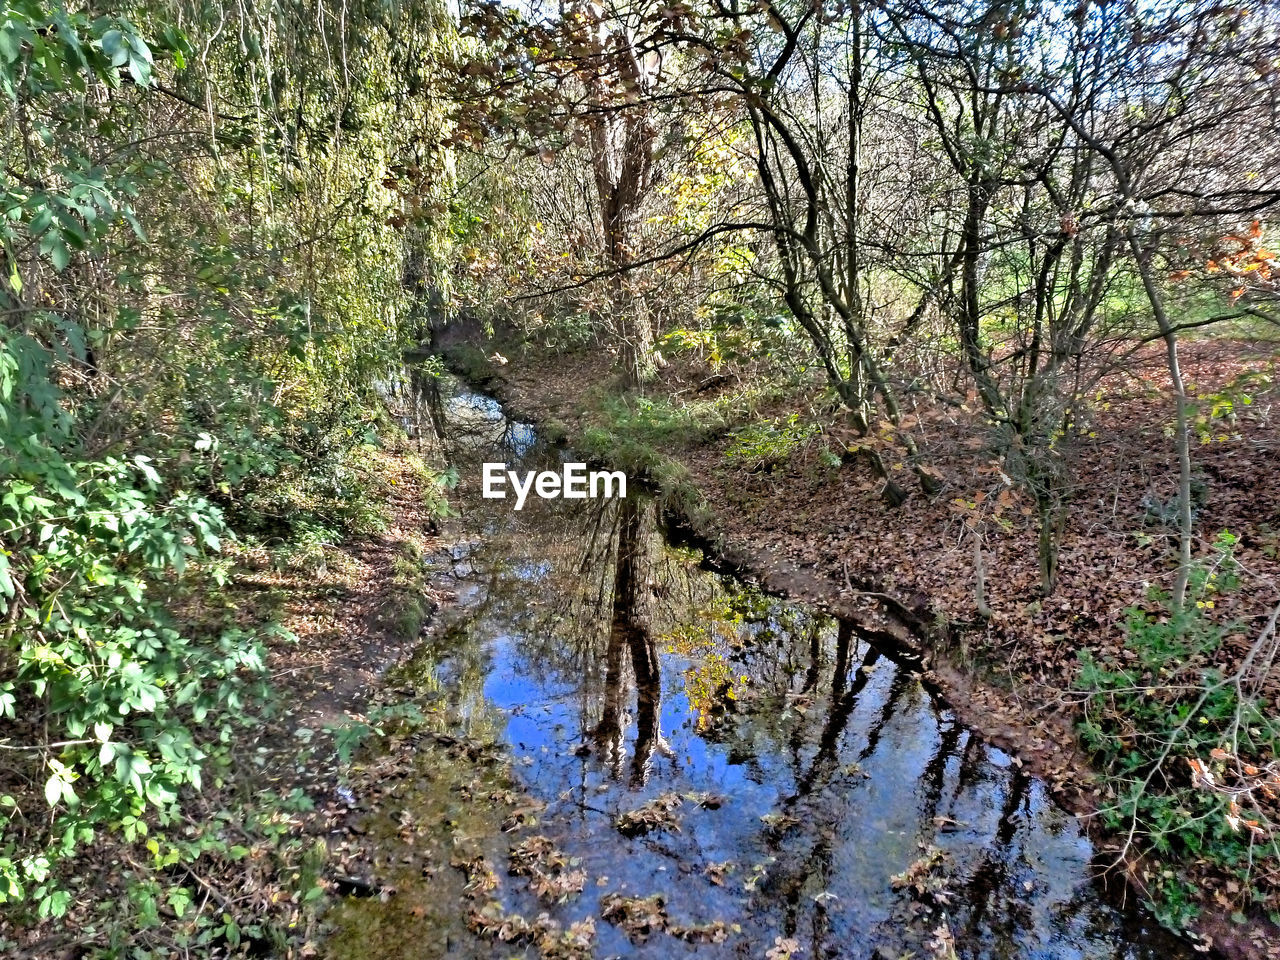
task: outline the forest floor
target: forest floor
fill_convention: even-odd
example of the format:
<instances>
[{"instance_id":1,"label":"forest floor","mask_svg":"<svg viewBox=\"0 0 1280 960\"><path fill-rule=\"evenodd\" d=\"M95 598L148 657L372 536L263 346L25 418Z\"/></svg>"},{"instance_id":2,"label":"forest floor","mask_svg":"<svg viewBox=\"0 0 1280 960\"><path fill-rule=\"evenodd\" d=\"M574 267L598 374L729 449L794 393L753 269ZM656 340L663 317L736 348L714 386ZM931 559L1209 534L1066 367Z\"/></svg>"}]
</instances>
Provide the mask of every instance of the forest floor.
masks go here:
<instances>
[{"instance_id":1,"label":"forest floor","mask_svg":"<svg viewBox=\"0 0 1280 960\"><path fill-rule=\"evenodd\" d=\"M1200 932L1226 956L1274 957L1280 931L1253 910L1245 923L1237 884L1203 861L1172 863L1123 855L1123 838L1102 828L1096 813L1114 799L1113 787L1096 774L1075 733L1088 697L1074 689L1084 649L1100 661L1129 666L1138 656L1126 643L1127 609L1140 608L1161 616L1151 588L1169 588L1176 558L1176 530L1166 521L1177 479L1167 380L1153 344L1099 384L1081 439L1064 452L1075 481L1061 540L1058 589L1042 598L1033 512L1002 475L972 409L919 406L908 414L931 470L944 479L944 492L932 498L920 494L905 463L892 465L899 483L914 494L897 508L878 495L883 485L862 460L837 459L850 435L818 383L750 403L748 416L717 418L709 429L653 430L655 409L742 410L732 396L752 379L688 362L670 363L645 391L650 423L640 403L619 417L613 359L603 351L562 352L505 343L495 364L466 346L448 354L455 365L505 402L513 414L542 424L588 455L685 488L674 500L682 520L722 558L775 592L803 598L923 650L927 681L938 686L966 723L1049 784L1063 806L1092 821L1103 863L1123 865L1131 885L1142 892L1172 865L1200 891ZM1228 672L1246 654L1280 600L1280 416L1274 351L1208 340L1186 348L1183 369L1206 413L1192 457L1204 492L1197 516L1197 555L1211 565L1220 531L1233 534L1240 586L1206 601L1228 635L1212 656ZM734 428L750 423L816 423L785 456L766 462L727 457L740 437ZM973 529L980 531L989 615L978 614ZM1276 877L1258 877L1274 903ZM634 451L653 443L663 463ZM1273 694L1278 680L1274 667L1267 679ZM690 509L688 489L701 501Z\"/></svg>"}]
</instances>

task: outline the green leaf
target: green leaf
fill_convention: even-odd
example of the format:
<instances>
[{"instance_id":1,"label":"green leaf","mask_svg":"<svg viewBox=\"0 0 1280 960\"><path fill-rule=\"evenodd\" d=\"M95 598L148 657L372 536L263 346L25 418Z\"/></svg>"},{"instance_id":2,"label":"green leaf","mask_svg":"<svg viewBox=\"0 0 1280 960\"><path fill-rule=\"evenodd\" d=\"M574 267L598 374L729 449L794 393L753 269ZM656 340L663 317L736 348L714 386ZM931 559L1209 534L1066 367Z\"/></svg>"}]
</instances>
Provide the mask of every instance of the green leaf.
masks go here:
<instances>
[{"instance_id":1,"label":"green leaf","mask_svg":"<svg viewBox=\"0 0 1280 960\"><path fill-rule=\"evenodd\" d=\"M136 793L140 796L144 795L142 776L151 772L151 768L149 762L144 755L125 748L118 747L115 759L116 767L115 771L117 780L121 783L131 785Z\"/></svg>"},{"instance_id":2,"label":"green leaf","mask_svg":"<svg viewBox=\"0 0 1280 960\"><path fill-rule=\"evenodd\" d=\"M15 598L15 586L10 572L11 568L6 554L0 551L0 593L9 599Z\"/></svg>"},{"instance_id":3,"label":"green leaf","mask_svg":"<svg viewBox=\"0 0 1280 960\"><path fill-rule=\"evenodd\" d=\"M140 455L134 458L135 465L143 475L150 486L159 486L161 483L161 478L159 474L150 464L151 458Z\"/></svg>"},{"instance_id":4,"label":"green leaf","mask_svg":"<svg viewBox=\"0 0 1280 960\"><path fill-rule=\"evenodd\" d=\"M129 61L129 49L121 30L113 29L106 32L100 40L100 46L104 54L110 59L113 66L118 67L123 66Z\"/></svg>"},{"instance_id":5,"label":"green leaf","mask_svg":"<svg viewBox=\"0 0 1280 960\"><path fill-rule=\"evenodd\" d=\"M63 779L56 773L46 781L44 792L47 801L50 807L56 806L63 794Z\"/></svg>"},{"instance_id":6,"label":"green leaf","mask_svg":"<svg viewBox=\"0 0 1280 960\"><path fill-rule=\"evenodd\" d=\"M53 219L53 212L46 206L40 209L32 219L28 227L28 231L33 237L44 233L52 225Z\"/></svg>"},{"instance_id":7,"label":"green leaf","mask_svg":"<svg viewBox=\"0 0 1280 960\"><path fill-rule=\"evenodd\" d=\"M49 256L54 266L56 271L60 272L66 268L69 264L71 259L70 252L65 242L60 239L55 239L49 246Z\"/></svg>"},{"instance_id":8,"label":"green leaf","mask_svg":"<svg viewBox=\"0 0 1280 960\"><path fill-rule=\"evenodd\" d=\"M53 890L45 895L41 900L38 907L39 915L43 918L64 916L70 901L70 892L65 890Z\"/></svg>"},{"instance_id":9,"label":"green leaf","mask_svg":"<svg viewBox=\"0 0 1280 960\"><path fill-rule=\"evenodd\" d=\"M193 901L193 899L189 891L183 887L174 887L168 893L168 900L177 917L181 918Z\"/></svg>"},{"instance_id":10,"label":"green leaf","mask_svg":"<svg viewBox=\"0 0 1280 960\"><path fill-rule=\"evenodd\" d=\"M20 42L14 31L6 24L4 28L0 30L0 59L7 63L14 63L20 54L21 46Z\"/></svg>"},{"instance_id":11,"label":"green leaf","mask_svg":"<svg viewBox=\"0 0 1280 960\"><path fill-rule=\"evenodd\" d=\"M150 86L152 75L152 69L151 64L147 61L137 57L130 57L128 69L135 82L140 86L145 87Z\"/></svg>"}]
</instances>

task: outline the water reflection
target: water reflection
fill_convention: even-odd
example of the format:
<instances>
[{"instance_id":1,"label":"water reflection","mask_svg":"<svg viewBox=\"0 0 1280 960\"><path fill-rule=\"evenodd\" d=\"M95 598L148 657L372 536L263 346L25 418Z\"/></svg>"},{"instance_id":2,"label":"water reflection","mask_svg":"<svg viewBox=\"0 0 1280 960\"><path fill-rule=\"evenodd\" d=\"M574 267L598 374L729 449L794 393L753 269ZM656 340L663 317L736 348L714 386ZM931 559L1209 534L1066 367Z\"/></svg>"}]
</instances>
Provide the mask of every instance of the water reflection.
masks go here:
<instances>
[{"instance_id":1,"label":"water reflection","mask_svg":"<svg viewBox=\"0 0 1280 960\"><path fill-rule=\"evenodd\" d=\"M400 376L378 385L379 391L401 411L399 421L410 438L418 441L420 449L441 453L462 448L475 453L484 453L487 459L513 462L528 455L537 443L537 437L531 425L510 420L503 415L500 405L492 398L468 391L459 391L452 380L431 375L418 366L405 367Z\"/></svg>"},{"instance_id":2,"label":"water reflection","mask_svg":"<svg viewBox=\"0 0 1280 960\"><path fill-rule=\"evenodd\" d=\"M601 894L666 895L672 918L688 924L722 920L741 929L725 943L689 943L664 935L635 945L613 924L599 924L598 954L665 957L687 954L761 956L777 937L795 938L806 957L945 956L950 944L964 958L1190 958L1188 948L1105 903L1087 874L1091 849L1075 821L1052 805L1042 785L972 735L920 685L915 675L845 624L704 570L698 555L665 542L653 505L645 500L530 501L518 515L507 502L479 499L480 461L502 459L527 470L560 462L527 427L507 423L491 402L451 387L427 399L427 420L461 469L461 532L478 538L456 557L461 613L429 639L420 660L466 722L496 730L510 745L523 780L548 806L540 827L593 878L583 895L567 905L542 905L518 882L503 884L507 908L531 915L548 909L564 923L597 914ZM673 792L684 798L672 823L624 837L614 818Z\"/></svg>"}]
</instances>

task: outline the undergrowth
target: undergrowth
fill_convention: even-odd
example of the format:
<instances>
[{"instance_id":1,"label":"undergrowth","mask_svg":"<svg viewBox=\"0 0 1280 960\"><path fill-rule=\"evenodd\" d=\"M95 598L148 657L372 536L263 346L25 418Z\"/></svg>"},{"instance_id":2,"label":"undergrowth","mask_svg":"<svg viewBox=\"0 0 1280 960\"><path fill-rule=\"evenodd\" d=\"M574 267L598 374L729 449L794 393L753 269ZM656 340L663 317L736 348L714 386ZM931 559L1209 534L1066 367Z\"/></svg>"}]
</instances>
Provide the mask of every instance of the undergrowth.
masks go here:
<instances>
[{"instance_id":1,"label":"undergrowth","mask_svg":"<svg viewBox=\"0 0 1280 960\"><path fill-rule=\"evenodd\" d=\"M783 464L806 443L821 430L816 423L802 421L797 413L793 413L784 418L750 424L733 433L733 441L725 453L725 458L731 463L754 469L765 469Z\"/></svg>"},{"instance_id":2,"label":"undergrowth","mask_svg":"<svg viewBox=\"0 0 1280 960\"><path fill-rule=\"evenodd\" d=\"M1166 596L1156 596L1157 610L1129 609L1124 655L1102 660L1083 650L1076 687L1089 695L1079 733L1104 775L1108 799L1099 811L1110 833L1126 838L1127 852L1140 855L1150 905L1161 921L1174 929L1186 929L1197 917L1197 888L1209 878L1202 870L1180 870L1172 864L1198 864L1231 878L1220 894L1229 896L1242 922L1247 911L1260 912L1280 921L1280 849L1277 845L1277 795L1280 791L1280 722L1263 686L1269 656L1274 655L1274 622L1232 672L1223 667L1223 643L1241 627L1212 619L1216 596L1237 588L1236 565L1231 553L1236 538L1225 532L1218 539L1214 561L1198 566L1192 579L1191 601L1181 612L1172 608Z\"/></svg>"},{"instance_id":3,"label":"undergrowth","mask_svg":"<svg viewBox=\"0 0 1280 960\"><path fill-rule=\"evenodd\" d=\"M693 445L723 426L716 418L701 419L689 408L645 398L610 397L599 406L597 422L587 427L573 441L585 458L625 472L652 487L661 510L680 517L696 529L706 529L711 515L704 498L693 482L689 470L669 454Z\"/></svg>"}]
</instances>

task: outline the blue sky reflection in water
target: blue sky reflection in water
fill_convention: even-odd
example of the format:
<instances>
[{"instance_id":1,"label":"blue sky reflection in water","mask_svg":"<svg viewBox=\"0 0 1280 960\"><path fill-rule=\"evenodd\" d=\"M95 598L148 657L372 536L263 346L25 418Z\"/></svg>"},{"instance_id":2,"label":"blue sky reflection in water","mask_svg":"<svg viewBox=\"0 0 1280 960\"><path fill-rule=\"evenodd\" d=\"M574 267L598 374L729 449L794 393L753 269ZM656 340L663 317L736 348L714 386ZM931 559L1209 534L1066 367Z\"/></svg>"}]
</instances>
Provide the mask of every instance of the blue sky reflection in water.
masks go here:
<instances>
[{"instance_id":1,"label":"blue sky reflection in water","mask_svg":"<svg viewBox=\"0 0 1280 960\"><path fill-rule=\"evenodd\" d=\"M1112 907L1089 877L1091 847L1075 820L1054 806L1042 785L956 723L910 671L870 645L846 625L700 567L700 555L665 542L652 504L643 500L532 501L517 515L506 502L479 499L479 463L487 459L535 470L563 460L525 425L508 423L492 401L454 389L437 408L461 476L459 527L468 543L452 557L461 609L426 640L444 698L473 726L501 730L528 791L548 804L537 829L580 862L590 878L582 896L550 912L565 923L598 913L601 895L665 896L672 922L692 924L721 920L742 929L722 944L688 944L662 933L634 945L617 926L598 921L597 956L762 956L778 937L794 937L807 957L931 957L952 937L958 957L971 958L1163 958L1194 955L1184 944L1160 933L1151 920ZM670 824L628 838L615 827L616 816L673 792L682 798ZM545 909L519 880L502 884L507 908L533 916Z\"/></svg>"}]
</instances>

